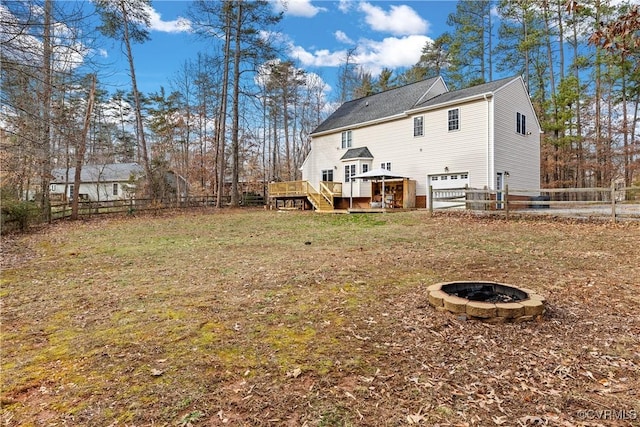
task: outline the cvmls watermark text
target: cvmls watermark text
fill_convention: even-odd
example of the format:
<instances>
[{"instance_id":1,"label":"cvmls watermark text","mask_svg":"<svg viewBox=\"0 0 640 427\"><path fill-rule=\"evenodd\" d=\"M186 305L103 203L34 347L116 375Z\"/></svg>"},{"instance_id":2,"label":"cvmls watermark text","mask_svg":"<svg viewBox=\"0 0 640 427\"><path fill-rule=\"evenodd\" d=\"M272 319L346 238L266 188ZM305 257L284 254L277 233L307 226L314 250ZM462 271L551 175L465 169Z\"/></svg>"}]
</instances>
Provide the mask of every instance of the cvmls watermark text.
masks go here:
<instances>
[{"instance_id":1,"label":"cvmls watermark text","mask_svg":"<svg viewBox=\"0 0 640 427\"><path fill-rule=\"evenodd\" d=\"M576 414L579 419L588 420L638 420L638 412L634 409L600 409L592 410L586 409L584 410L579 410Z\"/></svg>"}]
</instances>

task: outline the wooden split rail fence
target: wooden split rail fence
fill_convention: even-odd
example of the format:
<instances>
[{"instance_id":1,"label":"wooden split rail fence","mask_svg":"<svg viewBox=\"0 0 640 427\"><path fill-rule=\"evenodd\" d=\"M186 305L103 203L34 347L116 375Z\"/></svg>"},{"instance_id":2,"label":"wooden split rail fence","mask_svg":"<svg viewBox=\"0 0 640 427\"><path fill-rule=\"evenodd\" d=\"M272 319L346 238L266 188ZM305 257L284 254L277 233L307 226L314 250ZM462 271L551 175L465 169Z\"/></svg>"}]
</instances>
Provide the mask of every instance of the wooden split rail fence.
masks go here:
<instances>
[{"instance_id":1,"label":"wooden split rail fence","mask_svg":"<svg viewBox=\"0 0 640 427\"><path fill-rule=\"evenodd\" d=\"M508 185L502 190L474 189L469 188L435 189L429 186L428 203L429 211L461 208L471 210L482 210L503 212L507 220L513 211L534 210L543 209L572 216L580 216L581 212L590 216L609 216L614 223L618 218L630 217L640 220L640 187L636 186L628 187L621 187L613 184L609 187L534 189L510 189Z\"/></svg>"}]
</instances>

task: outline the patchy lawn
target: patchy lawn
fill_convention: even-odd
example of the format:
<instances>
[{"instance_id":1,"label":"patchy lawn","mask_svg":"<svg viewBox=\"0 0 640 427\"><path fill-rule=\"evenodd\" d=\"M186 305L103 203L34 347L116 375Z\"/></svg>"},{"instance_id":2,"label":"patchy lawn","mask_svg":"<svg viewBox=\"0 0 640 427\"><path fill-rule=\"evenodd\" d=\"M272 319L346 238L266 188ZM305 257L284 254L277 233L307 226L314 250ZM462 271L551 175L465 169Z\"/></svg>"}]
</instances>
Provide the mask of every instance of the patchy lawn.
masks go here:
<instances>
[{"instance_id":1,"label":"patchy lawn","mask_svg":"<svg viewBox=\"0 0 640 427\"><path fill-rule=\"evenodd\" d=\"M426 212L368 215L322 215L313 213L222 210L196 214L60 223L31 235L3 238L1 375L2 419L3 425L111 425L383 426L416 425L435 426L553 426L640 425L640 225L538 220L506 220L452 215L429 217ZM492 280L531 288L547 298L547 312L541 321L515 324L490 324L464 320L430 308L425 297L428 284L452 280Z\"/></svg>"}]
</instances>

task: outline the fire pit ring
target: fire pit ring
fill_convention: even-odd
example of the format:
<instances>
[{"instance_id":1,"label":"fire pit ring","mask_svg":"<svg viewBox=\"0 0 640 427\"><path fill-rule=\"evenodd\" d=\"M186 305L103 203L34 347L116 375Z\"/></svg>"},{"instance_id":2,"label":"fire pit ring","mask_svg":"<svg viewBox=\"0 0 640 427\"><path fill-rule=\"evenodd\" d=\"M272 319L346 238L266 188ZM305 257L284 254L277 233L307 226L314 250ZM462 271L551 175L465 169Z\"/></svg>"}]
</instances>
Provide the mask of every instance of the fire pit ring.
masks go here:
<instances>
[{"instance_id":1,"label":"fire pit ring","mask_svg":"<svg viewBox=\"0 0 640 427\"><path fill-rule=\"evenodd\" d=\"M530 321L541 317L544 312L545 298L528 289L500 283L487 281L458 281L456 282L445 282L432 285L427 288L429 304L437 310L446 311L472 319L490 322L519 322Z\"/></svg>"}]
</instances>

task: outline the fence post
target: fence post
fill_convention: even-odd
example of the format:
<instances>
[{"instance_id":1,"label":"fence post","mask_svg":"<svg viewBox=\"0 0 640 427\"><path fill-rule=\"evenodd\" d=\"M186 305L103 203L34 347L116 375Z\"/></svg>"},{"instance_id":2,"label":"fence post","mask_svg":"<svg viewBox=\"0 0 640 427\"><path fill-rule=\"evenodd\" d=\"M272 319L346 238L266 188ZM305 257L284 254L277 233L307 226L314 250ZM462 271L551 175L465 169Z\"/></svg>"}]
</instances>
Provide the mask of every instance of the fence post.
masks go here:
<instances>
[{"instance_id":1,"label":"fence post","mask_svg":"<svg viewBox=\"0 0 640 427\"><path fill-rule=\"evenodd\" d=\"M471 204L469 201L469 196L468 192L469 188L468 184L465 184L464 190L465 206L465 210L471 210Z\"/></svg>"},{"instance_id":2,"label":"fence post","mask_svg":"<svg viewBox=\"0 0 640 427\"><path fill-rule=\"evenodd\" d=\"M428 203L429 213L431 217L433 213L433 189L432 185L429 185L428 193L429 192Z\"/></svg>"},{"instance_id":3,"label":"fence post","mask_svg":"<svg viewBox=\"0 0 640 427\"><path fill-rule=\"evenodd\" d=\"M611 183L611 210L612 220L615 224L616 222L616 209L615 188L615 183L613 180Z\"/></svg>"},{"instance_id":4,"label":"fence post","mask_svg":"<svg viewBox=\"0 0 640 427\"><path fill-rule=\"evenodd\" d=\"M505 214L506 220L509 220L509 187L507 183L505 186L504 198L505 208Z\"/></svg>"}]
</instances>

